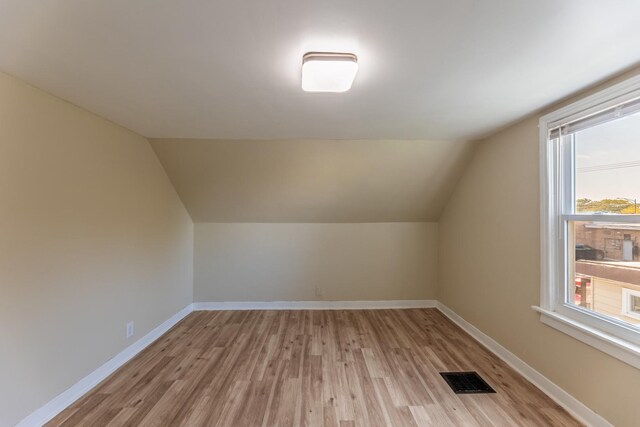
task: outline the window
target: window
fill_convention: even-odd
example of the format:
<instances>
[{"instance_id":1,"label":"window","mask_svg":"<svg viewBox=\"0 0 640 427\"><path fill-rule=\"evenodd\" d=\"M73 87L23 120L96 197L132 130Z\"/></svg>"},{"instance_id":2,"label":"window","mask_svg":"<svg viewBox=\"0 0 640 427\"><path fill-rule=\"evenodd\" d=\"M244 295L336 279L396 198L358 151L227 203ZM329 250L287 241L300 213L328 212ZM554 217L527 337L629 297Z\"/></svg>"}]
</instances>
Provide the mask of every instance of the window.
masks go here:
<instances>
[{"instance_id":1,"label":"window","mask_svg":"<svg viewBox=\"0 0 640 427\"><path fill-rule=\"evenodd\" d=\"M622 315L626 316L640 320L640 291L625 288L622 292Z\"/></svg>"},{"instance_id":2,"label":"window","mask_svg":"<svg viewBox=\"0 0 640 427\"><path fill-rule=\"evenodd\" d=\"M602 350L640 369L640 75L541 118L540 123L541 158L541 209L542 275L540 307L533 307L540 312L543 322Z\"/></svg>"}]
</instances>

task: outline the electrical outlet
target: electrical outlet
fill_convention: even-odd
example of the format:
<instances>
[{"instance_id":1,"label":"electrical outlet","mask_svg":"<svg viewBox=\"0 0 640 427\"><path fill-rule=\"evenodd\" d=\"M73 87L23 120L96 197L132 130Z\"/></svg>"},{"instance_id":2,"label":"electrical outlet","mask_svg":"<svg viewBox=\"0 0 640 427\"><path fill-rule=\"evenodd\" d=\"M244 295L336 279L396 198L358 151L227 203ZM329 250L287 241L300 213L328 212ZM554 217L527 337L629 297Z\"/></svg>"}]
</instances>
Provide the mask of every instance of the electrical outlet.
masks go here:
<instances>
[{"instance_id":1,"label":"electrical outlet","mask_svg":"<svg viewBox=\"0 0 640 427\"><path fill-rule=\"evenodd\" d=\"M322 297L323 295L323 291L322 287L318 286L316 286L315 289L315 296L318 297Z\"/></svg>"},{"instance_id":2,"label":"electrical outlet","mask_svg":"<svg viewBox=\"0 0 640 427\"><path fill-rule=\"evenodd\" d=\"M127 339L132 337L134 333L134 323L135 322L131 321L126 324L126 337Z\"/></svg>"}]
</instances>

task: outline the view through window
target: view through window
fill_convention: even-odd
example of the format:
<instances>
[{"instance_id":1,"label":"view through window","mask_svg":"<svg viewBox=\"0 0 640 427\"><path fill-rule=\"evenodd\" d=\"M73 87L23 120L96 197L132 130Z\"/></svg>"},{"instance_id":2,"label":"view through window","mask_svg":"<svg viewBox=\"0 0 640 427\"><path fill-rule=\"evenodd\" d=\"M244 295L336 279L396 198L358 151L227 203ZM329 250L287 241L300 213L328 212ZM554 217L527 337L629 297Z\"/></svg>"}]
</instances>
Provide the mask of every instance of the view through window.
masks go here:
<instances>
[{"instance_id":1,"label":"view through window","mask_svg":"<svg viewBox=\"0 0 640 427\"><path fill-rule=\"evenodd\" d=\"M600 217L596 221L568 221L568 246L569 274L574 280L567 279L566 302L597 313L640 327L640 223L616 221L618 215L640 215L640 113L592 126L569 135L574 159L573 167L574 209L575 214L594 214Z\"/></svg>"}]
</instances>

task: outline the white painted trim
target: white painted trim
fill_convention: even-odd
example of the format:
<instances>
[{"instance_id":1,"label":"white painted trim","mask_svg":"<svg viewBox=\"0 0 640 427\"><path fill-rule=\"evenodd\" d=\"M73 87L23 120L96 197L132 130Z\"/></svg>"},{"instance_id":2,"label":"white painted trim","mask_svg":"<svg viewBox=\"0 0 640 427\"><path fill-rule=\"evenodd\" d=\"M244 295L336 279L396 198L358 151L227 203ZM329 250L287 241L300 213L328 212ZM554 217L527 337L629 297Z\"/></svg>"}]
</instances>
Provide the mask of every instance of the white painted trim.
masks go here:
<instances>
[{"instance_id":1,"label":"white painted trim","mask_svg":"<svg viewBox=\"0 0 640 427\"><path fill-rule=\"evenodd\" d=\"M608 214L564 214L561 216L563 221L586 221L601 222L605 224L610 223L616 224L617 223L627 223L636 224L640 223L638 215L609 214Z\"/></svg>"},{"instance_id":2,"label":"white painted trim","mask_svg":"<svg viewBox=\"0 0 640 427\"><path fill-rule=\"evenodd\" d=\"M532 306L534 310L540 313L540 318L541 322L570 336L612 356L636 368L640 368L640 346L634 344L626 340L606 333L599 329L587 325L567 316L535 306Z\"/></svg>"},{"instance_id":3,"label":"white painted trim","mask_svg":"<svg viewBox=\"0 0 640 427\"><path fill-rule=\"evenodd\" d=\"M493 339L465 320L460 316L439 301L436 308L486 348L497 356L566 410L577 419L588 426L599 427L611 427L612 425L599 415L534 369Z\"/></svg>"},{"instance_id":4,"label":"white painted trim","mask_svg":"<svg viewBox=\"0 0 640 427\"><path fill-rule=\"evenodd\" d=\"M223 302L195 302L193 305L193 311L238 310L330 310L353 309L391 309L414 308L435 308L437 304L437 300L383 300L379 301L268 301L264 302L256 301Z\"/></svg>"},{"instance_id":5,"label":"white painted trim","mask_svg":"<svg viewBox=\"0 0 640 427\"><path fill-rule=\"evenodd\" d=\"M50 420L81 397L148 346L160 337L181 320L193 311L193 304L190 304L132 344L94 371L19 422L15 427L30 427L41 426Z\"/></svg>"},{"instance_id":6,"label":"white painted trim","mask_svg":"<svg viewBox=\"0 0 640 427\"><path fill-rule=\"evenodd\" d=\"M573 251L566 226L570 220L636 223L640 221L637 216L608 214L575 214L573 206L573 142L565 141L559 144L549 141L549 130L608 109L625 102L640 98L640 74L625 81L607 88L544 116L539 119L540 177L540 248L541 266L540 303L541 321L590 345L598 343L595 347L619 359L619 352L608 353L613 346L605 343L604 336L613 336L620 340L626 340L631 348L640 346L640 332L619 320L586 310L565 302L566 284L574 282L571 273L570 255ZM572 333L566 331L571 328L576 328ZM598 334L589 332L598 329ZM601 338L595 340L596 334ZM630 357L625 356L625 362Z\"/></svg>"},{"instance_id":7,"label":"white painted trim","mask_svg":"<svg viewBox=\"0 0 640 427\"><path fill-rule=\"evenodd\" d=\"M203 302L191 304L154 329L106 363L18 423L16 427L29 427L42 426L98 384L141 351L164 334L177 323L193 311L212 310L242 310L265 309L291 310L296 309L365 309L418 308L436 308L489 350L505 362L579 420L589 426L598 427L612 427L609 423L590 409L535 370L497 342L479 330L443 304L435 300L389 300L387 301L285 301L263 302Z\"/></svg>"},{"instance_id":8,"label":"white painted trim","mask_svg":"<svg viewBox=\"0 0 640 427\"><path fill-rule=\"evenodd\" d=\"M541 117L540 121L543 127L551 129L581 117L588 116L616 105L624 101L630 100L640 96L640 75L636 75L624 81L597 92L593 94Z\"/></svg>"}]
</instances>

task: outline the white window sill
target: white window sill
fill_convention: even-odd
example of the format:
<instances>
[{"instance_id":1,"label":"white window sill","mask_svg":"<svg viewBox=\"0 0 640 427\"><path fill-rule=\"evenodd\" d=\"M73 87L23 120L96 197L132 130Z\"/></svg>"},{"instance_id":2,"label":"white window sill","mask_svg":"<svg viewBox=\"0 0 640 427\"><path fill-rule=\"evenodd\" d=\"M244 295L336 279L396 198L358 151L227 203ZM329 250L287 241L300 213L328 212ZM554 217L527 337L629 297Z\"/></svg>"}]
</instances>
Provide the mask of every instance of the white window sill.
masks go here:
<instances>
[{"instance_id":1,"label":"white window sill","mask_svg":"<svg viewBox=\"0 0 640 427\"><path fill-rule=\"evenodd\" d=\"M531 306L534 310L540 313L540 318L541 322L562 332L574 338L600 350L630 365L640 369L640 346L628 342L570 318L537 306Z\"/></svg>"}]
</instances>

